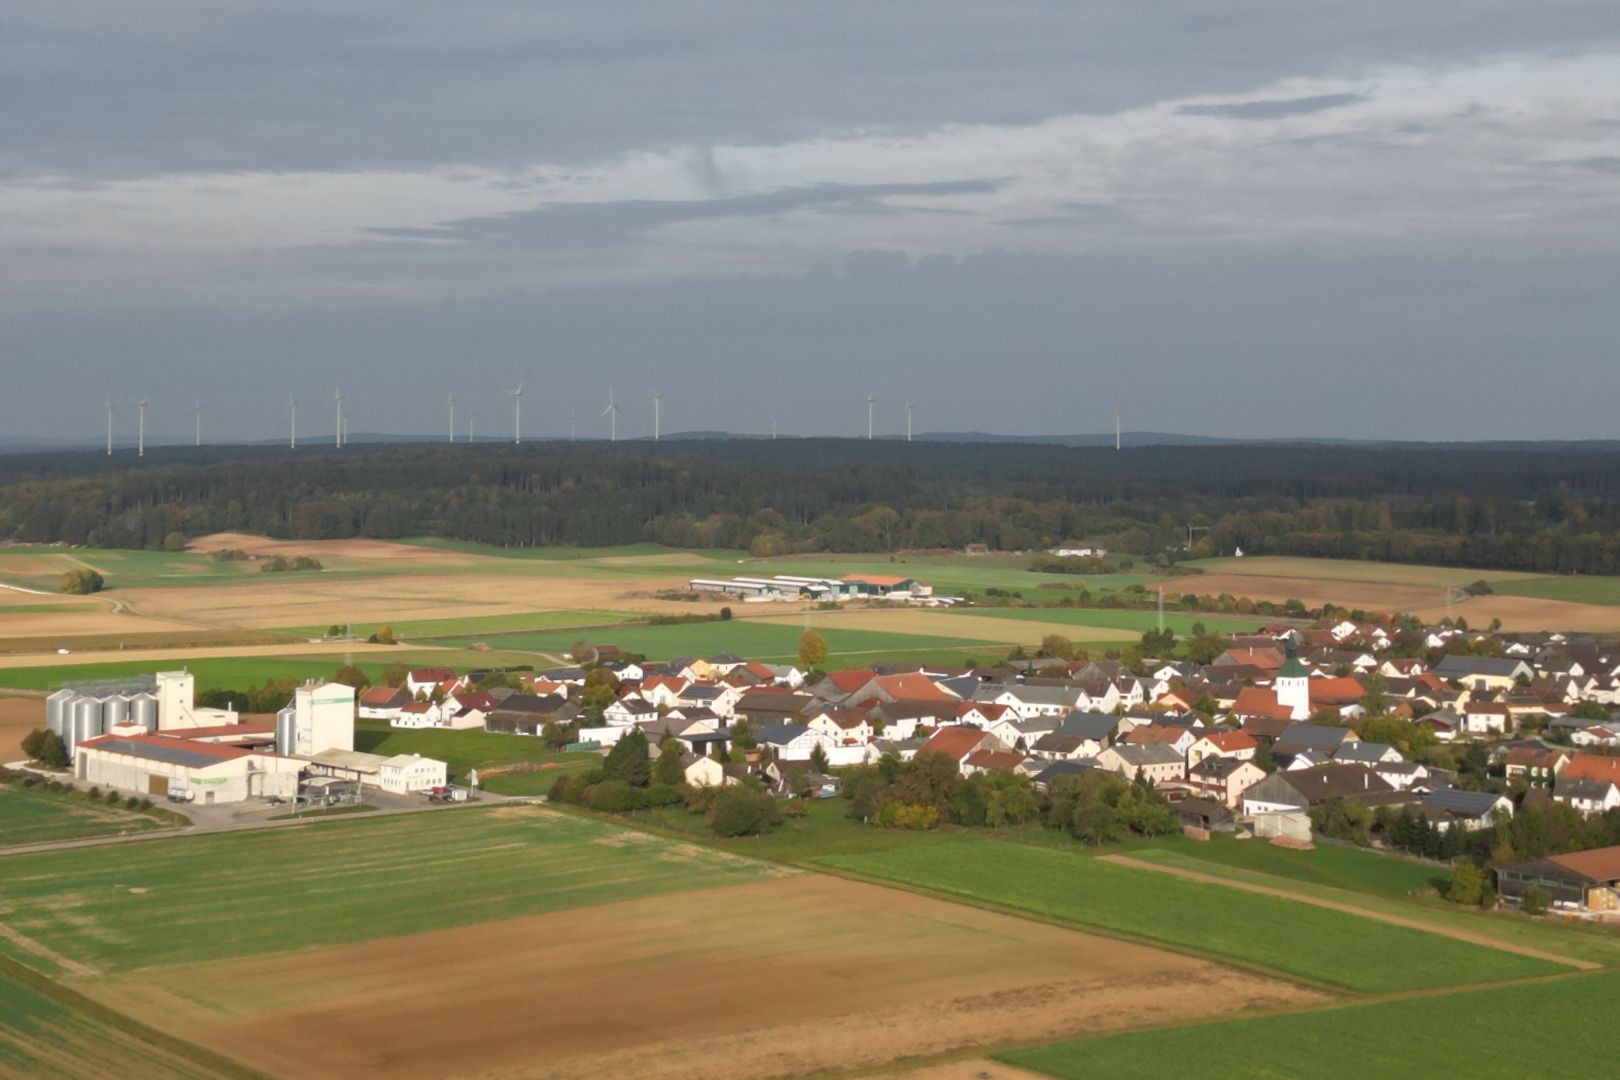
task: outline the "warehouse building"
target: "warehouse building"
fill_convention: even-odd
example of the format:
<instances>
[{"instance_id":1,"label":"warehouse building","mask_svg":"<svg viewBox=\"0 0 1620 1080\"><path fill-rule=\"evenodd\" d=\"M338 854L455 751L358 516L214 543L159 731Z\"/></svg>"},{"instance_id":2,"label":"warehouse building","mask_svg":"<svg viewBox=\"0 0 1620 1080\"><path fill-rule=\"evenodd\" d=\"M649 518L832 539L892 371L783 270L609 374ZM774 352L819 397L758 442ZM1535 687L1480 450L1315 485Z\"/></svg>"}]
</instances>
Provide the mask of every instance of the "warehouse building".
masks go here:
<instances>
[{"instance_id":1,"label":"warehouse building","mask_svg":"<svg viewBox=\"0 0 1620 1080\"><path fill-rule=\"evenodd\" d=\"M75 776L79 781L164 797L172 790L187 792L192 800L206 804L236 802L251 798L294 797L303 762L272 753L136 730L94 737L78 744L75 755Z\"/></svg>"},{"instance_id":2,"label":"warehouse building","mask_svg":"<svg viewBox=\"0 0 1620 1080\"><path fill-rule=\"evenodd\" d=\"M395 794L410 794L445 786L448 781L448 770L445 762L415 754L387 756L342 749L330 749L311 756L306 760L311 775L341 779Z\"/></svg>"}]
</instances>

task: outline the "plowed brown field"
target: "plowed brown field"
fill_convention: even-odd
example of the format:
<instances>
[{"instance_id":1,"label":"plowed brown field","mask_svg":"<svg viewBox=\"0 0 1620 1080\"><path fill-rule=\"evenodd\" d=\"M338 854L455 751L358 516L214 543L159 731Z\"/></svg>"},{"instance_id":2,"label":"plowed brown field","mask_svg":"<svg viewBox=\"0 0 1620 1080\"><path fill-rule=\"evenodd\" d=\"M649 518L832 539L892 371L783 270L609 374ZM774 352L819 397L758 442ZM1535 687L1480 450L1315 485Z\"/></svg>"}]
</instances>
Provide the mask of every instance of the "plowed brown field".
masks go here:
<instances>
[{"instance_id":1,"label":"plowed brown field","mask_svg":"<svg viewBox=\"0 0 1620 1080\"><path fill-rule=\"evenodd\" d=\"M1316 1000L1312 991L1167 952L871 885L811 875L632 901L363 944L229 962L154 969L82 986L136 1017L279 1076L348 1078L476 1076L495 1080L619 1076L685 1078L786 1076L832 1067L865 1067L950 1050L1133 1026L1173 1008L1178 1019Z\"/></svg>"}]
</instances>

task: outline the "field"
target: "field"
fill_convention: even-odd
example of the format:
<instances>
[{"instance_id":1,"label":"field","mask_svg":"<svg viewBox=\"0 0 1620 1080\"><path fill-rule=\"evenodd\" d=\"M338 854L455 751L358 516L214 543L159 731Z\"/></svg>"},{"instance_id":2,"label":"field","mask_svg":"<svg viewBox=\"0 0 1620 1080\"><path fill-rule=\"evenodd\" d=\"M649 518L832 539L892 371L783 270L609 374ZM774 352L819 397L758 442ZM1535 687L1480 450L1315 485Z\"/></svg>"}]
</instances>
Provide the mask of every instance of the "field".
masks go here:
<instances>
[{"instance_id":1,"label":"field","mask_svg":"<svg viewBox=\"0 0 1620 1080\"><path fill-rule=\"evenodd\" d=\"M1108 634L1118 640L1157 628L1158 616L1155 611L1067 608L1009 608L952 609L949 614L954 617L974 617L978 619L1009 619L1045 624L1055 633L1063 633L1079 642L1083 632ZM1164 616L1164 626L1179 635L1191 635L1194 624L1201 623L1209 633L1253 633L1262 622L1271 621L1255 616L1233 616L1200 613L1186 614L1167 611Z\"/></svg>"},{"instance_id":2,"label":"field","mask_svg":"<svg viewBox=\"0 0 1620 1080\"><path fill-rule=\"evenodd\" d=\"M1419 930L1202 882L1188 881L1061 851L981 840L964 840L957 844L828 857L817 861L836 868L1008 906L1045 916L1145 938L1357 992L1402 991L1543 974L1563 969L1548 962L1444 938Z\"/></svg>"},{"instance_id":3,"label":"field","mask_svg":"<svg viewBox=\"0 0 1620 1080\"><path fill-rule=\"evenodd\" d=\"M21 742L28 733L44 724L44 701L40 698L0 697L0 765L22 759Z\"/></svg>"},{"instance_id":4,"label":"field","mask_svg":"<svg viewBox=\"0 0 1620 1080\"><path fill-rule=\"evenodd\" d=\"M48 954L56 965L115 973L157 964L216 961L297 947L328 946L769 877L774 868L698 847L651 857L639 834L529 806L447 810L439 813L327 821L306 826L9 857L0 886L3 926L46 950L43 955L0 935L0 953L28 963ZM141 932L141 925L185 926L185 934Z\"/></svg>"},{"instance_id":5,"label":"field","mask_svg":"<svg viewBox=\"0 0 1620 1080\"><path fill-rule=\"evenodd\" d=\"M1613 999L1620 990L1620 973L1608 973L1277 1016L1101 1037L997 1055L1005 1061L1055 1077L1160 1080L1163 1076L1183 1074L1191 1061L1202 1080L1246 1080L1258 1076L1296 1080L1340 1080L1347 1077L1467 1076L1476 1080L1521 1080L1525 1077L1591 1077L1611 1075L1614 1053L1610 1031Z\"/></svg>"},{"instance_id":6,"label":"field","mask_svg":"<svg viewBox=\"0 0 1620 1080\"><path fill-rule=\"evenodd\" d=\"M1570 603L1610 606L1620 605L1620 577L1600 577L1564 575L1518 579L1497 584L1495 590L1497 594Z\"/></svg>"},{"instance_id":7,"label":"field","mask_svg":"<svg viewBox=\"0 0 1620 1080\"><path fill-rule=\"evenodd\" d=\"M224 1061L141 1028L122 1016L114 1015L24 972L15 972L0 964L0 1077L51 1077L60 1080L100 1080L105 1077L167 1077L176 1080L217 1080L224 1076L252 1076Z\"/></svg>"},{"instance_id":8,"label":"field","mask_svg":"<svg viewBox=\"0 0 1620 1080\"><path fill-rule=\"evenodd\" d=\"M1320 992L1182 955L906 892L817 875L715 849L661 838L593 819L514 804L11 857L0 880L0 950L141 1023L277 1075L432 1077L472 1071L510 1077L793 1075L831 1067L879 1066L899 1058L1114 1029L1172 1007L1187 1017L1318 1003Z\"/></svg>"},{"instance_id":9,"label":"field","mask_svg":"<svg viewBox=\"0 0 1620 1080\"><path fill-rule=\"evenodd\" d=\"M25 788L19 784L0 785L0 847L148 831L169 825L152 815L91 802L80 795L47 792L39 788Z\"/></svg>"}]
</instances>

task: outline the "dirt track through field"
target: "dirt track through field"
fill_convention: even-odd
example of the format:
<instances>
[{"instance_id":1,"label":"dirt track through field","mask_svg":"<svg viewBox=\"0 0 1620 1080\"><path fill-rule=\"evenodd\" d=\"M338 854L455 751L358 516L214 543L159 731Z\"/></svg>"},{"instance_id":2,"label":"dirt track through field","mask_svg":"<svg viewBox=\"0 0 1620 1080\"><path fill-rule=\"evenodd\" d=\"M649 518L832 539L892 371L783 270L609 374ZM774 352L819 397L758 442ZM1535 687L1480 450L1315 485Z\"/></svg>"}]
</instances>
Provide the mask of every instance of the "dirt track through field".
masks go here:
<instances>
[{"instance_id":1,"label":"dirt track through field","mask_svg":"<svg viewBox=\"0 0 1620 1080\"><path fill-rule=\"evenodd\" d=\"M1281 898L1426 932L1464 942L1584 970L1599 970L1603 965L1505 941L1483 933L1477 933L1416 918L1409 918L1351 904L1180 867L1164 865L1126 855L1098 856L1103 861L1139 869L1149 870L1193 881L1215 884L1248 892Z\"/></svg>"},{"instance_id":2,"label":"dirt track through field","mask_svg":"<svg viewBox=\"0 0 1620 1080\"><path fill-rule=\"evenodd\" d=\"M140 1019L280 1075L318 1078L478 1076L489 1080L621 1076L685 1080L723 1076L785 1077L829 1068L870 1068L901 1059L1134 1026L1170 1010L1191 1020L1248 1008L1274 1008L1326 1000L1317 991L1169 952L860 882L799 873L775 880L662 896L341 947L159 969L85 983L81 988Z\"/></svg>"}]
</instances>

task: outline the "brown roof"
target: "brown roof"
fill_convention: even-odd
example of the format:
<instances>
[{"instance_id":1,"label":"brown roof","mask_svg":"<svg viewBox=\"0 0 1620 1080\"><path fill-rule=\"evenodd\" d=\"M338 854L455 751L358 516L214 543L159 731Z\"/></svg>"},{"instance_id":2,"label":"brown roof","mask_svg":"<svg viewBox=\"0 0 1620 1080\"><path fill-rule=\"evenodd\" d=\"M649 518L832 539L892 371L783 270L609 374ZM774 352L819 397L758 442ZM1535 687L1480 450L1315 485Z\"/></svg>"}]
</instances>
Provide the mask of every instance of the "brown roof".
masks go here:
<instances>
[{"instance_id":1,"label":"brown roof","mask_svg":"<svg viewBox=\"0 0 1620 1080\"><path fill-rule=\"evenodd\" d=\"M1279 703L1274 690L1257 687L1245 687L1238 692L1231 711L1239 716L1262 717L1284 720L1292 719L1292 711Z\"/></svg>"},{"instance_id":2,"label":"brown roof","mask_svg":"<svg viewBox=\"0 0 1620 1080\"><path fill-rule=\"evenodd\" d=\"M827 672L826 677L836 688L845 693L852 693L867 684L876 675L871 668L864 669L846 669Z\"/></svg>"},{"instance_id":3,"label":"brown roof","mask_svg":"<svg viewBox=\"0 0 1620 1080\"><path fill-rule=\"evenodd\" d=\"M1177 742L1191 729L1184 727L1160 724L1137 726L1121 738L1121 742L1132 745L1168 745Z\"/></svg>"},{"instance_id":4,"label":"brown roof","mask_svg":"<svg viewBox=\"0 0 1620 1080\"><path fill-rule=\"evenodd\" d=\"M919 749L919 753L926 752L942 753L956 761L960 762L987 740L996 741L977 728L963 726L942 728L935 732Z\"/></svg>"},{"instance_id":5,"label":"brown roof","mask_svg":"<svg viewBox=\"0 0 1620 1080\"><path fill-rule=\"evenodd\" d=\"M1025 759L1025 755L1016 751L985 749L979 749L967 755L964 764L980 769L1005 772L1010 772L1017 768Z\"/></svg>"},{"instance_id":6,"label":"brown roof","mask_svg":"<svg viewBox=\"0 0 1620 1080\"><path fill-rule=\"evenodd\" d=\"M1564 780L1607 780L1620 782L1620 758L1588 753L1578 753L1572 756L1561 775Z\"/></svg>"},{"instance_id":7,"label":"brown roof","mask_svg":"<svg viewBox=\"0 0 1620 1080\"><path fill-rule=\"evenodd\" d=\"M1594 881L1614 882L1620 879L1620 845L1560 855L1550 856L1547 860Z\"/></svg>"},{"instance_id":8,"label":"brown roof","mask_svg":"<svg viewBox=\"0 0 1620 1080\"><path fill-rule=\"evenodd\" d=\"M879 676L872 680L879 688L893 697L914 700L950 701L956 700L955 696L942 689L928 677L919 673L909 673L884 676Z\"/></svg>"},{"instance_id":9,"label":"brown roof","mask_svg":"<svg viewBox=\"0 0 1620 1080\"><path fill-rule=\"evenodd\" d=\"M1352 704L1359 701L1365 694L1365 689L1361 683L1353 677L1346 676L1337 678L1323 679L1313 679L1308 682L1309 697L1312 704Z\"/></svg>"}]
</instances>

